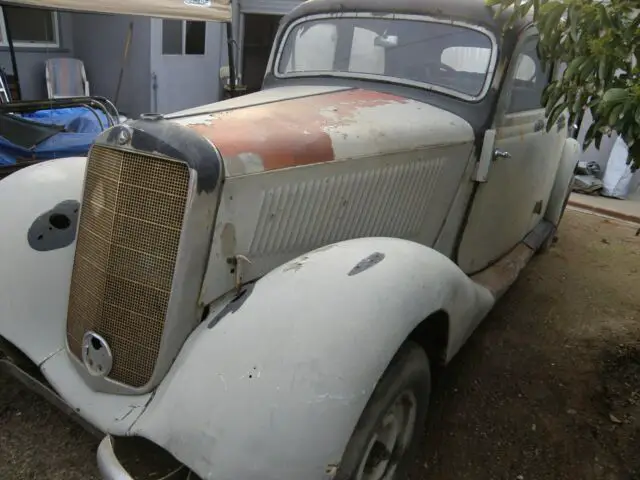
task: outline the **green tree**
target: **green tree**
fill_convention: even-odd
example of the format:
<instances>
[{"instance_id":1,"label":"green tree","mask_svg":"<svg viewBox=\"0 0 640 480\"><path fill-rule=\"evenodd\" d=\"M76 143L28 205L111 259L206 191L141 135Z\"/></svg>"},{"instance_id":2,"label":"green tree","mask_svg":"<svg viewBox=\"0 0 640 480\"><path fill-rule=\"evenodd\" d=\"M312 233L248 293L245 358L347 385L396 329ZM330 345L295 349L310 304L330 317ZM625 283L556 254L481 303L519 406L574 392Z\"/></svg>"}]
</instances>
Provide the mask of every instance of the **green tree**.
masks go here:
<instances>
[{"instance_id":1,"label":"green tree","mask_svg":"<svg viewBox=\"0 0 640 480\"><path fill-rule=\"evenodd\" d=\"M629 147L629 159L640 168L640 67L637 60L640 60L640 0L486 0L487 4L496 8L496 15L504 14L509 16L508 25L525 16L532 14L534 22L540 33L539 52L545 64L565 64L566 68L560 78L550 83L544 94L543 100L548 118L548 129L563 111L569 111L571 125L582 116L585 109L590 108L594 121L587 133L583 146L584 150L594 141L598 148L602 137L615 131L623 138Z\"/></svg>"}]
</instances>

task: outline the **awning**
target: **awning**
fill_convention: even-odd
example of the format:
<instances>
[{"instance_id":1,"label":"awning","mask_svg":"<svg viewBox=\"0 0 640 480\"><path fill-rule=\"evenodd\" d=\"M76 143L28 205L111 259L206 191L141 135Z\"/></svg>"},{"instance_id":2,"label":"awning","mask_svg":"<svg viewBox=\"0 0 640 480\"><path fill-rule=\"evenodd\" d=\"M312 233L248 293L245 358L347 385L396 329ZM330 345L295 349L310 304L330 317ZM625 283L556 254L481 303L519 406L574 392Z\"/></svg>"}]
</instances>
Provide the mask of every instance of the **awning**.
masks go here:
<instances>
[{"instance_id":1,"label":"awning","mask_svg":"<svg viewBox=\"0 0 640 480\"><path fill-rule=\"evenodd\" d=\"M173 19L230 22L232 17L231 6L231 0L11 0L3 1L0 4L54 9L64 11L76 11L90 13L99 13L133 15Z\"/></svg>"}]
</instances>

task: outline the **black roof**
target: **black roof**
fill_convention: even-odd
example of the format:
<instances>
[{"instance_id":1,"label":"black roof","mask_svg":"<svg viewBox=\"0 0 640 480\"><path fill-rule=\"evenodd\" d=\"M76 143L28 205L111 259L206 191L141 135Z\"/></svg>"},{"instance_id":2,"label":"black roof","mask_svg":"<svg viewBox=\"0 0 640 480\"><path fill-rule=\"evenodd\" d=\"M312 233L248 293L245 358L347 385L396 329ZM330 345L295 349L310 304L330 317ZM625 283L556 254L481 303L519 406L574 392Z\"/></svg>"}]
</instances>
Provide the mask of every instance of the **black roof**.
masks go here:
<instances>
[{"instance_id":1,"label":"black roof","mask_svg":"<svg viewBox=\"0 0 640 480\"><path fill-rule=\"evenodd\" d=\"M510 8L496 19L494 14L498 9L487 6L484 0L308 0L297 7L282 19L282 24L287 24L300 17L312 14L357 12L390 13L424 15L448 18L483 26L493 32L498 37L502 35L502 30L512 11ZM524 28L531 23L532 17L528 17L517 22L506 32L504 36L514 37Z\"/></svg>"}]
</instances>

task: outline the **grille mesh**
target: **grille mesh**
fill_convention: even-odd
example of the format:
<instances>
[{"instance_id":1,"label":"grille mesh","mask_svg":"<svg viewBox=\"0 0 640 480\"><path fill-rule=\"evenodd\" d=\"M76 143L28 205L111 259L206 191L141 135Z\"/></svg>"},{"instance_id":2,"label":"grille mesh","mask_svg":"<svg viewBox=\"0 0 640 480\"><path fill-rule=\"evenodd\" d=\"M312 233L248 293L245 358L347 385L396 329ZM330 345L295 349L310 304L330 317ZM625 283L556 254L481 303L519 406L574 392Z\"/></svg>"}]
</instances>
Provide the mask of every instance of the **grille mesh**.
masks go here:
<instances>
[{"instance_id":1,"label":"grille mesh","mask_svg":"<svg viewBox=\"0 0 640 480\"><path fill-rule=\"evenodd\" d=\"M119 151L96 145L92 149L88 160L86 181L78 232L67 319L67 338L71 352L81 359L81 346L83 335L91 329L104 337L112 349L114 360L110 378L134 387L142 387L150 380L159 351L169 299L188 192L189 172L186 164L155 157Z\"/></svg>"}]
</instances>

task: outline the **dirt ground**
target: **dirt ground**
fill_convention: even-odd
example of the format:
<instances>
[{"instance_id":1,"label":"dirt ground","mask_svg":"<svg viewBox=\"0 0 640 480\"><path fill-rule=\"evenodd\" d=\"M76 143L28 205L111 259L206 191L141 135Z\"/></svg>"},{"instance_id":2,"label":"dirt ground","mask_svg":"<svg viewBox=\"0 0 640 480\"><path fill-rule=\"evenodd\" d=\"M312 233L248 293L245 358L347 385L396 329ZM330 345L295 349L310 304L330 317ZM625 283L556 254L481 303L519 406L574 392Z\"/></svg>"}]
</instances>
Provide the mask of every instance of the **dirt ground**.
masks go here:
<instances>
[{"instance_id":1,"label":"dirt ground","mask_svg":"<svg viewBox=\"0 0 640 480\"><path fill-rule=\"evenodd\" d=\"M411 480L505 479L516 480L640 480L640 236L635 235L638 227L575 211L567 211L561 227L560 238L548 253L537 257L434 385L434 394L421 455L412 471ZM98 442L57 411L11 379L0 377L0 480L50 479L85 480L96 478L95 451Z\"/></svg>"}]
</instances>

